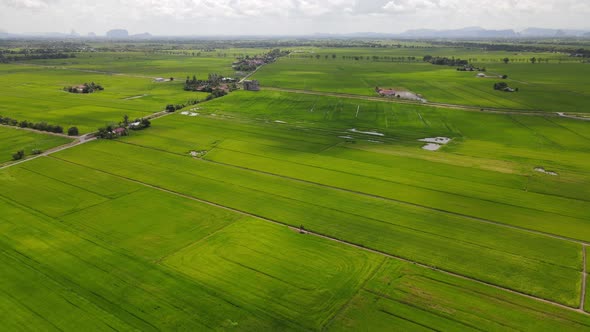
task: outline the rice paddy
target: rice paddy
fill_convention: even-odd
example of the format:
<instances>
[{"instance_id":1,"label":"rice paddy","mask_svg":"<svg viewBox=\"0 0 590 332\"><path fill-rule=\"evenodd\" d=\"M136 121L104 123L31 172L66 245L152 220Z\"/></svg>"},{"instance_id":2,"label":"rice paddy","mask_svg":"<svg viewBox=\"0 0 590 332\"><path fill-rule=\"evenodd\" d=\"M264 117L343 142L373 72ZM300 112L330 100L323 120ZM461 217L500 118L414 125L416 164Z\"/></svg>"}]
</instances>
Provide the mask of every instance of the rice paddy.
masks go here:
<instances>
[{"instance_id":1,"label":"rice paddy","mask_svg":"<svg viewBox=\"0 0 590 332\"><path fill-rule=\"evenodd\" d=\"M590 122L557 116L557 105L563 112L586 112L585 64L570 62L535 65L517 62L505 65L493 60L506 54L449 48L382 50L294 47L290 56L265 66L253 76L262 82L262 92L239 91L198 105L198 110L172 113L152 120L151 127L114 140L96 139L18 164L10 164L10 155L18 150L47 150L73 141L68 138L0 126L0 176L0 312L5 330L216 330L273 331L326 330L414 331L429 330L454 331L477 330L578 331L590 328L585 281L589 263L584 252L590 240ZM88 52L75 58L0 65L0 115L22 120L43 121L91 133L108 123L151 115L168 105L202 98L207 94L182 91L185 74L214 72L233 76L231 64L237 54L259 55L262 49L230 49L196 55L200 51L187 48L151 54L142 52ZM486 88L489 84L454 69L421 63L358 62L340 57L362 54L413 56L426 52L474 58L528 88L510 96ZM373 95L375 86L400 87L423 94L429 101L504 109L500 113L365 98ZM64 93L63 86L92 81L101 83L106 90L86 95ZM284 92L282 88L349 94L345 96ZM172 82L154 82L155 77L178 77ZM436 151L422 149L428 143L441 145ZM319 59L304 58L305 52L322 55Z\"/></svg>"}]
</instances>

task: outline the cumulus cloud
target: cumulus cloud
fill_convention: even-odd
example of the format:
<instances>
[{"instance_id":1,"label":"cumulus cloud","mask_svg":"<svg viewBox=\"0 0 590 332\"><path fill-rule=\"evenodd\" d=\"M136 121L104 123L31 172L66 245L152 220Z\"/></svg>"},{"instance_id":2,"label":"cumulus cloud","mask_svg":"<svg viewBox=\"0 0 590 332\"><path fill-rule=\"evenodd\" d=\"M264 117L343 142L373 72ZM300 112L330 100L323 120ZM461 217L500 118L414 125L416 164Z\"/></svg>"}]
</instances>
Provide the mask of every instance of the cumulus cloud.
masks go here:
<instances>
[{"instance_id":1,"label":"cumulus cloud","mask_svg":"<svg viewBox=\"0 0 590 332\"><path fill-rule=\"evenodd\" d=\"M190 31L223 31L233 33L291 33L310 32L311 28L319 32L368 31L399 32L404 29L415 28L454 28L472 25L481 25L492 28L521 28L529 26L541 26L567 28L572 26L588 28L586 16L590 14L590 0L105 0L86 2L68 0L0 0L0 24L5 29L66 30L85 27L90 31L105 31L113 26L124 26L145 31L172 33ZM32 18L36 24L30 25Z\"/></svg>"},{"instance_id":2,"label":"cumulus cloud","mask_svg":"<svg viewBox=\"0 0 590 332\"><path fill-rule=\"evenodd\" d=\"M261 17L270 16L277 17L302 16L315 17L330 14L335 14L352 13L358 0L286 0L280 1L258 0L149 0L130 0L125 2L124 6L128 8L143 8L146 14L165 15L181 18L210 17L227 17L231 18L242 17Z\"/></svg>"}]
</instances>

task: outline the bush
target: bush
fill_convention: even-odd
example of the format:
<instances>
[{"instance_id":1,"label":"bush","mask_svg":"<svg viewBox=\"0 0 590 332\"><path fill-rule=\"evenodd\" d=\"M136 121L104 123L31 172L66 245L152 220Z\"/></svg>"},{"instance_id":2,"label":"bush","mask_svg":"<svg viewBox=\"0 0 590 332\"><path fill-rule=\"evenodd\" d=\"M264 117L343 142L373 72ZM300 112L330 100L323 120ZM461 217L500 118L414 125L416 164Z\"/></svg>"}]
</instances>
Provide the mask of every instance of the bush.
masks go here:
<instances>
[{"instance_id":1,"label":"bush","mask_svg":"<svg viewBox=\"0 0 590 332\"><path fill-rule=\"evenodd\" d=\"M34 155L38 155L42 153L43 153L43 151L39 149L33 149L31 153Z\"/></svg>"},{"instance_id":2,"label":"bush","mask_svg":"<svg viewBox=\"0 0 590 332\"><path fill-rule=\"evenodd\" d=\"M25 155L24 150L20 150L18 151L14 154L13 155L13 160L19 160L23 159Z\"/></svg>"},{"instance_id":3,"label":"bush","mask_svg":"<svg viewBox=\"0 0 590 332\"><path fill-rule=\"evenodd\" d=\"M497 90L503 90L507 88L508 88L508 84L504 82L498 82L500 83L495 83L494 85L494 89Z\"/></svg>"},{"instance_id":4,"label":"bush","mask_svg":"<svg viewBox=\"0 0 590 332\"><path fill-rule=\"evenodd\" d=\"M79 135L79 131L77 127L70 127L68 130L68 136L77 136Z\"/></svg>"},{"instance_id":5,"label":"bush","mask_svg":"<svg viewBox=\"0 0 590 332\"><path fill-rule=\"evenodd\" d=\"M143 118L141 119L137 119L133 122L135 123L139 123L138 125L130 126L130 129L135 130L142 130L150 127L151 126L151 122L147 119Z\"/></svg>"}]
</instances>

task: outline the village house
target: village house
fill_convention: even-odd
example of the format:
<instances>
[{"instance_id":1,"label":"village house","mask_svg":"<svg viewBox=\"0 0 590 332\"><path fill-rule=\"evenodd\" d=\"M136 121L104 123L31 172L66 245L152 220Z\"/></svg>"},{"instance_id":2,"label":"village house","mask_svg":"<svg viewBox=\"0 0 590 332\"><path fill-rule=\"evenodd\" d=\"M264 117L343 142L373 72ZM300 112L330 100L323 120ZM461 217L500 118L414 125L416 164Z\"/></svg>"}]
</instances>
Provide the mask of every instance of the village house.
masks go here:
<instances>
[{"instance_id":1,"label":"village house","mask_svg":"<svg viewBox=\"0 0 590 332\"><path fill-rule=\"evenodd\" d=\"M115 128L112 132L113 135L118 136L126 136L127 134L127 129L122 127L118 127L120 128Z\"/></svg>"}]
</instances>

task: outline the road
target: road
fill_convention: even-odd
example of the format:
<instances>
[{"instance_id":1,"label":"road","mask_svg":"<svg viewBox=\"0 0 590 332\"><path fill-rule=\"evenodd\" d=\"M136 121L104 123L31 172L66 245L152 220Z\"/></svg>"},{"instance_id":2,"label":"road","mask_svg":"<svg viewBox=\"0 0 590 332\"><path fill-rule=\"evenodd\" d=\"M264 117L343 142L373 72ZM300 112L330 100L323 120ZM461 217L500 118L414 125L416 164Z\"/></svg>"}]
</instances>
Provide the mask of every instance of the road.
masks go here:
<instances>
[{"instance_id":1,"label":"road","mask_svg":"<svg viewBox=\"0 0 590 332\"><path fill-rule=\"evenodd\" d=\"M266 65L262 65L258 67L253 71L248 74L238 82L241 84L242 83L253 75L259 70Z\"/></svg>"},{"instance_id":2,"label":"road","mask_svg":"<svg viewBox=\"0 0 590 332\"><path fill-rule=\"evenodd\" d=\"M69 149L82 144L95 140L97 138L91 137L89 135L85 135L78 138L73 142L48 150L40 154L15 162L2 166L0 166L0 170L6 169L23 163L31 161L44 156L48 156L54 153Z\"/></svg>"},{"instance_id":3,"label":"road","mask_svg":"<svg viewBox=\"0 0 590 332\"><path fill-rule=\"evenodd\" d=\"M66 137L71 139L75 138L76 140L70 143L53 148L46 151L38 155L33 156L19 161L6 163L0 166L0 170L6 169L23 163L31 161L43 156L48 156L54 153L69 149L79 145L84 144L91 141L96 140L95 133L90 133L80 136L76 137L68 136L64 134L60 134L41 131L36 130L27 128L22 128L9 126L5 126L10 128L17 129L27 130L38 133L43 134ZM145 118L150 119L155 119L159 118L173 114L165 111L160 111L150 115Z\"/></svg>"}]
</instances>

